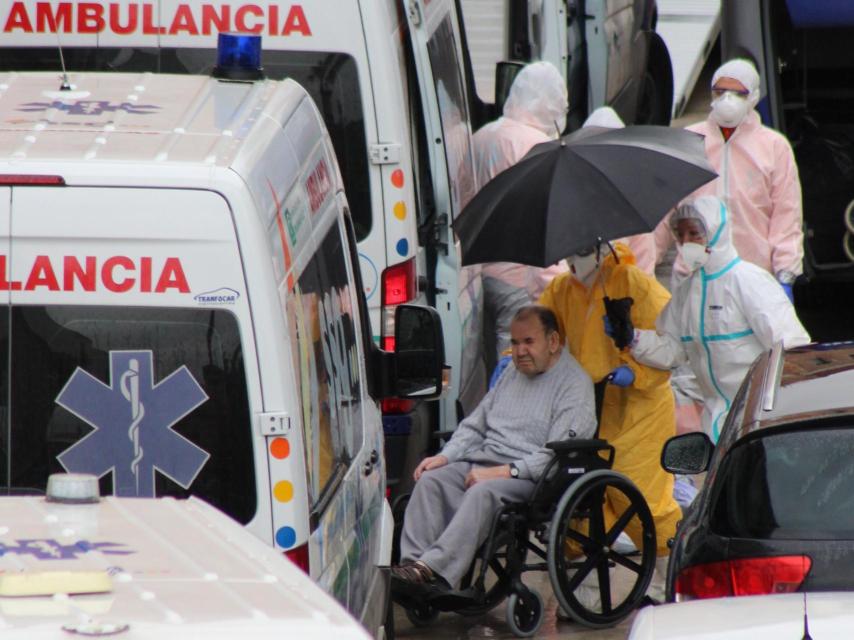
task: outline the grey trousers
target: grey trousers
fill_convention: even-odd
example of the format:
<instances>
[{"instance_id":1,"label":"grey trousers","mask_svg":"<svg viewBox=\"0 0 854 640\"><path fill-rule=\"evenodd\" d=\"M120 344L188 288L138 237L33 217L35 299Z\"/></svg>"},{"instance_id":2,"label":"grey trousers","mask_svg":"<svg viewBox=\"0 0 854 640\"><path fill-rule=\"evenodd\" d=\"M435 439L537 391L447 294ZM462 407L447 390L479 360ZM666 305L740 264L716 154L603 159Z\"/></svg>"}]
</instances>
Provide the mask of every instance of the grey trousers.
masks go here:
<instances>
[{"instance_id":1,"label":"grey trousers","mask_svg":"<svg viewBox=\"0 0 854 640\"><path fill-rule=\"evenodd\" d=\"M478 549L488 536L495 513L503 505L502 498L517 502L527 501L535 487L534 481L521 479L497 479L480 482L466 491L464 478L475 464L459 461L424 473L416 484L406 511L401 539L401 560L420 560L455 587L469 568Z\"/></svg>"}]
</instances>

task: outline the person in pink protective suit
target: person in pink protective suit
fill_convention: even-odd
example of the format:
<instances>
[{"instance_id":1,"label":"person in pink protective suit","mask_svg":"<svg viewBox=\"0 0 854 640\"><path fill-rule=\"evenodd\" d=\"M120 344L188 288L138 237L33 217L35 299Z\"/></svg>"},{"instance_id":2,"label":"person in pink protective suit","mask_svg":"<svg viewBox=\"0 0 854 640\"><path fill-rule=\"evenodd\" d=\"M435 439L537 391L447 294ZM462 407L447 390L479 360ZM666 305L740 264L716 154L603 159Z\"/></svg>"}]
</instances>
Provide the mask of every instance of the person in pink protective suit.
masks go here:
<instances>
[{"instance_id":1,"label":"person in pink protective suit","mask_svg":"<svg viewBox=\"0 0 854 640\"><path fill-rule=\"evenodd\" d=\"M625 244L630 248L635 258L635 265L651 276L655 276L655 269L657 253L655 235L651 232L631 236L615 240ZM583 123L582 127L598 127L615 129L624 128L625 124L612 107L604 106L594 110Z\"/></svg>"},{"instance_id":2,"label":"person in pink protective suit","mask_svg":"<svg viewBox=\"0 0 854 640\"><path fill-rule=\"evenodd\" d=\"M478 130L472 139L479 186L483 186L496 175L519 161L537 144L557 138L565 127L568 99L566 83L557 68L547 62L536 62L527 65L519 72L511 86L501 117ZM487 351L487 358L494 358L510 347L509 327L514 314L520 308L536 300L552 276L565 271L565 265L559 264L544 270L519 264L502 262L485 264L482 271L485 303L487 314L494 322L494 348ZM493 346L490 334L486 338L487 346ZM491 327L485 326L485 332L492 332ZM491 371L493 360L487 363Z\"/></svg>"},{"instance_id":3,"label":"person in pink protective suit","mask_svg":"<svg viewBox=\"0 0 854 640\"><path fill-rule=\"evenodd\" d=\"M754 109L760 98L760 78L753 63L742 59L734 59L722 65L713 75L711 112L707 120L687 128L705 136L705 148L709 161L720 176L692 193L693 198L703 195L716 195L724 201L732 216L733 243L740 256L771 273L782 286L788 297L792 300L792 283L802 271L803 247L801 186L791 145L783 135L762 125L758 114ZM655 231L659 256L663 256L673 240L666 219ZM677 260L673 270L682 276L688 272L681 260Z\"/></svg>"}]
</instances>

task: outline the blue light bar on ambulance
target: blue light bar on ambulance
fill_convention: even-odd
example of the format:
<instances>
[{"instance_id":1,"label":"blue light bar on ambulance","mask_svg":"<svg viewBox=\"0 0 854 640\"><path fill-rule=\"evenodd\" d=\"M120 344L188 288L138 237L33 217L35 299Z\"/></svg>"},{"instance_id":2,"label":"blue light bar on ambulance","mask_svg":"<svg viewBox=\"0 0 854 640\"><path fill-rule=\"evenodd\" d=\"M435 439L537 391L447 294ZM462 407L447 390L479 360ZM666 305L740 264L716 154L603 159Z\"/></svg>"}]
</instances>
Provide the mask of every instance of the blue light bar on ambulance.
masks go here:
<instances>
[{"instance_id":1,"label":"blue light bar on ambulance","mask_svg":"<svg viewBox=\"0 0 854 640\"><path fill-rule=\"evenodd\" d=\"M220 79L238 81L250 81L259 80L264 78L263 70L261 66L261 35L251 34L219 33L218 37L217 54L217 62L211 76Z\"/></svg>"}]
</instances>

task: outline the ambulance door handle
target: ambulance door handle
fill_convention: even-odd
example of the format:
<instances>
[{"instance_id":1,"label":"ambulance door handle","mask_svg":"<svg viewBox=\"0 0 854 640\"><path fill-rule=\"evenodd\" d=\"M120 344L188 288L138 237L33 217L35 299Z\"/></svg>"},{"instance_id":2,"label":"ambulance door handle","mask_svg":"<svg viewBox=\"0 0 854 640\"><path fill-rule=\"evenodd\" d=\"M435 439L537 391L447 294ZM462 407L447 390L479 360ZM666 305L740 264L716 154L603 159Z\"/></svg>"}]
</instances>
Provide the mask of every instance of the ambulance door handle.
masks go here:
<instances>
[{"instance_id":1,"label":"ambulance door handle","mask_svg":"<svg viewBox=\"0 0 854 640\"><path fill-rule=\"evenodd\" d=\"M365 462L364 467L364 475L367 476L371 475L379 459L379 455L376 450L372 450L369 459Z\"/></svg>"}]
</instances>

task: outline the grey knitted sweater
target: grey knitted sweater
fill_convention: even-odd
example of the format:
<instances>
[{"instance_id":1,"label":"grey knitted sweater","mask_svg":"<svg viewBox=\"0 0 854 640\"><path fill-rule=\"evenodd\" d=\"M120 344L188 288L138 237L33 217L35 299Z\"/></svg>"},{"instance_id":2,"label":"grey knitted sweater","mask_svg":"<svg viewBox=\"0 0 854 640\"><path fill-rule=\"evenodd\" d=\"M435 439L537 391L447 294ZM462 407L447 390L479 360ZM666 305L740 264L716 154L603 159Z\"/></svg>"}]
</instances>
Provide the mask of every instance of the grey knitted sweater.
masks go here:
<instances>
[{"instance_id":1,"label":"grey knitted sweater","mask_svg":"<svg viewBox=\"0 0 854 640\"><path fill-rule=\"evenodd\" d=\"M548 442L573 438L592 438L596 429L595 405L592 381L575 359L565 348L557 362L545 372L532 378L519 372L510 364L476 409L459 424L452 437L441 452L450 462L461 460L491 464L503 464L515 462L522 478L537 480L554 453L543 446Z\"/></svg>"}]
</instances>

